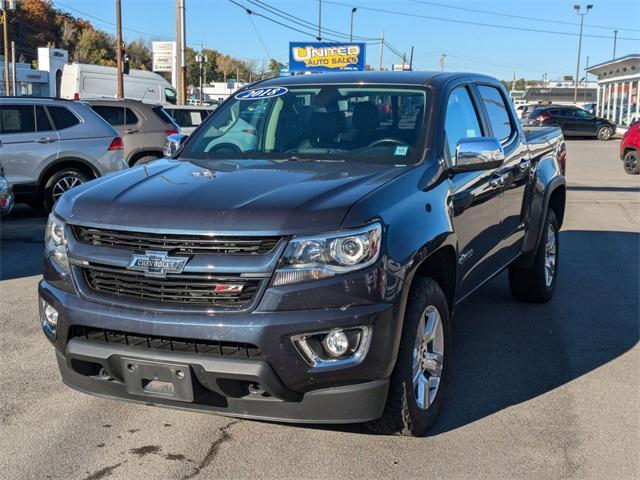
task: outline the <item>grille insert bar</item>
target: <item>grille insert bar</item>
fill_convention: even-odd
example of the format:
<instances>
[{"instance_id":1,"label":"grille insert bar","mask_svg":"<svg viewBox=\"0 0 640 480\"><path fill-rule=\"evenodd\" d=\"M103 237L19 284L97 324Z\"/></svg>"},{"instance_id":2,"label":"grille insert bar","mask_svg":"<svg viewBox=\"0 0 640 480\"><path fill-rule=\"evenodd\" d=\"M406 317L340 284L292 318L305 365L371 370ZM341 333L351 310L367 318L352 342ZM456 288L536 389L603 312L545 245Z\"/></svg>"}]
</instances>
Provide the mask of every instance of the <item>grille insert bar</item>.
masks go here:
<instances>
[{"instance_id":1,"label":"grille insert bar","mask_svg":"<svg viewBox=\"0 0 640 480\"><path fill-rule=\"evenodd\" d=\"M132 271L122 267L114 267L93 264L82 268L85 280L90 289L98 293L118 297L124 297L147 301L180 304L204 305L229 308L240 308L247 307L254 299L260 287L260 280L246 279L239 276L216 276L196 273L167 275L167 278L147 278L142 273ZM225 289L224 286L235 286L235 289Z\"/></svg>"},{"instance_id":2,"label":"grille insert bar","mask_svg":"<svg viewBox=\"0 0 640 480\"><path fill-rule=\"evenodd\" d=\"M240 255L263 255L271 252L280 241L281 237L253 237L249 236L241 237L212 236L202 235L164 234L155 233L122 231L74 226L73 230L78 241L85 244L139 251L152 250L162 250L170 252L191 255L209 254Z\"/></svg>"},{"instance_id":3,"label":"grille insert bar","mask_svg":"<svg viewBox=\"0 0 640 480\"><path fill-rule=\"evenodd\" d=\"M174 337L166 337L88 327L75 325L71 327L69 338L83 338L92 342L107 344L122 345L137 349L170 352L178 352L215 357L240 358L247 358L251 359L264 358L263 352L256 346L248 343L211 340L189 339Z\"/></svg>"}]
</instances>

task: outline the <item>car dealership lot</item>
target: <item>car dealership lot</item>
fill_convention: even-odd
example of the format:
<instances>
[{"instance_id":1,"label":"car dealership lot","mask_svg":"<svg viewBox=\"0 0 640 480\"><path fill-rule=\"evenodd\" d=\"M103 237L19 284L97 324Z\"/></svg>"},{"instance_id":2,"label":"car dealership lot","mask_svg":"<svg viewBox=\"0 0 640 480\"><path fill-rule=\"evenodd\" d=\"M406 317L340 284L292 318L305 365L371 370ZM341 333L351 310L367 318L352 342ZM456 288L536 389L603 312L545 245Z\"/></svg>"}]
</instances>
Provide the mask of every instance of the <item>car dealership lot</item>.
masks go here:
<instances>
[{"instance_id":1,"label":"car dealership lot","mask_svg":"<svg viewBox=\"0 0 640 480\"><path fill-rule=\"evenodd\" d=\"M21 206L1 224L0 345L3 362L0 373L0 469L2 478L112 479L117 478L335 478L341 476L355 478L637 478L640 472L637 450L640 429L638 403L640 353L637 346L639 309L640 178L624 174L615 141L568 141L568 207L561 242L560 276L555 297L548 305L522 305L512 300L504 274L493 280L463 304L456 313L453 372L442 417L427 438L373 436L360 426L295 426L249 421L135 405L92 397L71 390L61 384L52 348L41 333L37 318L36 287L40 275L44 218Z\"/></svg>"}]
</instances>

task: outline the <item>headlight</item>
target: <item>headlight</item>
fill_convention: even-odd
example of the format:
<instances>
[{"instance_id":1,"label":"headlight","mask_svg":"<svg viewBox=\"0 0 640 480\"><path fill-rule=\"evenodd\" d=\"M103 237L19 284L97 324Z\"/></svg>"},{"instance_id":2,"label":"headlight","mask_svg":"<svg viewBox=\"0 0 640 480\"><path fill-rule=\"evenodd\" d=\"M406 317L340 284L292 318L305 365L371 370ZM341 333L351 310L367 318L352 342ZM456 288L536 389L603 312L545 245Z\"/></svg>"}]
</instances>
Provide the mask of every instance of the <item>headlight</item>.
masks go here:
<instances>
[{"instance_id":1,"label":"headlight","mask_svg":"<svg viewBox=\"0 0 640 480\"><path fill-rule=\"evenodd\" d=\"M66 251L65 226L63 221L58 218L52 213L48 219L45 235L45 252L49 258L66 271L70 270Z\"/></svg>"},{"instance_id":2,"label":"headlight","mask_svg":"<svg viewBox=\"0 0 640 480\"><path fill-rule=\"evenodd\" d=\"M347 232L310 237L301 237L290 240L277 271L273 282L273 286L282 286L330 277L338 274L345 273L364 268L372 264L378 259L380 251L380 243L382 228L380 223L374 223L363 228Z\"/></svg>"}]
</instances>

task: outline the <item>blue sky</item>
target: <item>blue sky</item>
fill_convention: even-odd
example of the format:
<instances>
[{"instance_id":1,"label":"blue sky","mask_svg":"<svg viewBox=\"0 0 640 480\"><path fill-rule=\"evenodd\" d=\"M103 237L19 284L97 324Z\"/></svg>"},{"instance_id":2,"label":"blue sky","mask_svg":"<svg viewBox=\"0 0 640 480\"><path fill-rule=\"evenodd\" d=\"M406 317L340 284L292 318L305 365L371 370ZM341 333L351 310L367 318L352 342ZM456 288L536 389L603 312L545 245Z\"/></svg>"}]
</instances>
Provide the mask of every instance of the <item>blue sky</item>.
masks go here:
<instances>
[{"instance_id":1,"label":"blue sky","mask_svg":"<svg viewBox=\"0 0 640 480\"><path fill-rule=\"evenodd\" d=\"M351 6L359 7L354 18L354 35L379 39L383 29L386 39L400 54L415 45L414 68L422 70L439 70L441 53L446 53L445 69L479 72L510 80L515 73L517 77L540 79L545 72L550 79L558 79L565 75L575 75L578 37L574 35L579 32L579 20L573 8L575 0L322 0L322 26L348 34ZM290 30L259 17L249 15L227 0L186 0L187 42L195 49L202 40L206 46L234 56L261 62L271 57L287 63L289 41L310 41L312 37ZM613 52L613 30L618 28L617 57L632 53L640 53L640 0L592 0L594 7L585 19L581 69L589 56L589 65L609 60ZM139 37L149 40L173 40L175 36L175 0L122 0L124 34L128 40ZM55 7L89 20L106 31L114 32L115 12L113 0L54 0ZM262 0L266 4L312 23L317 23L318 0ZM378 66L380 51L378 43L367 46L367 63ZM525 29L561 32L565 35L476 25L462 22L473 22ZM401 63L401 59L385 48L384 65L388 68L394 63ZM283 21L246 0L234 0L254 10ZM509 15L505 17L470 10L479 10ZM379 9L400 12L404 15L375 11ZM513 17L531 17L539 20Z\"/></svg>"}]
</instances>

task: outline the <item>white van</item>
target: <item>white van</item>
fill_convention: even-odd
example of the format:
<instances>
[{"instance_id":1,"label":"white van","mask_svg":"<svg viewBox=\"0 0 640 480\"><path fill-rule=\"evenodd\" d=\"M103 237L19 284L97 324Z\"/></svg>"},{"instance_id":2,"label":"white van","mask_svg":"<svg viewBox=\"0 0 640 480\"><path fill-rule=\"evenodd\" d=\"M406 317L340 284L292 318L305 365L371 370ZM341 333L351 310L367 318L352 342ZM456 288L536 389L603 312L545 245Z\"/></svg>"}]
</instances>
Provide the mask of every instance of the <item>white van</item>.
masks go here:
<instances>
[{"instance_id":1,"label":"white van","mask_svg":"<svg viewBox=\"0 0 640 480\"><path fill-rule=\"evenodd\" d=\"M64 65L62 76L60 93L62 98L78 100L82 99L115 98L117 94L117 68L111 67L75 63ZM171 84L161 76L152 72L132 69L129 74L124 75L124 97L128 99L140 100L146 103L161 104L167 105L176 103L177 93Z\"/></svg>"}]
</instances>

